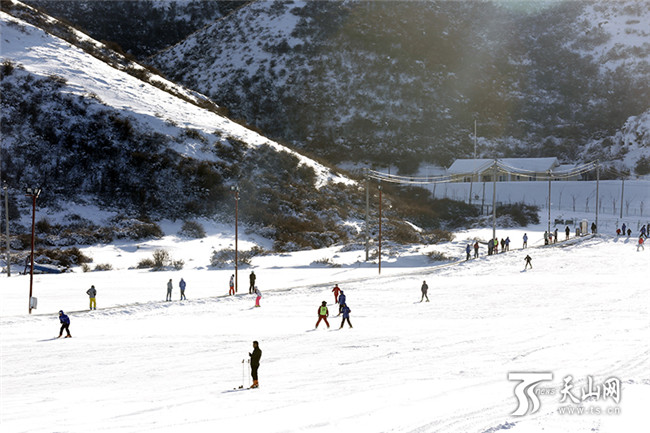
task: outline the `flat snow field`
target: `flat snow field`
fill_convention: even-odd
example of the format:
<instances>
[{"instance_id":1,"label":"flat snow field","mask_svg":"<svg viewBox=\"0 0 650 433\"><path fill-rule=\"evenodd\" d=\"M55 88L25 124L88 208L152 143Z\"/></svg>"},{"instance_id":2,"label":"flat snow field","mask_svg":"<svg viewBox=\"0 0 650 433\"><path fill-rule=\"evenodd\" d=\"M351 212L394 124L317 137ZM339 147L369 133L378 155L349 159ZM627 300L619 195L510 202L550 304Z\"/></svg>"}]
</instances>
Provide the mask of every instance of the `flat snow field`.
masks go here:
<instances>
[{"instance_id":1,"label":"flat snow field","mask_svg":"<svg viewBox=\"0 0 650 433\"><path fill-rule=\"evenodd\" d=\"M386 264L380 277L375 267L352 265L335 268L308 266L281 266L289 257L261 258L253 264L263 296L260 308L254 308L254 297L247 293L249 269L239 270L240 294L228 298L225 282L231 270L215 271L198 268L166 272L120 269L114 271L35 276L34 293L40 304L31 316L27 314L29 276L0 277L2 299L0 416L1 432L394 432L495 432L505 428L517 432L647 432L650 425L650 319L649 249L637 252L634 238L599 236L492 256L470 261L435 267L416 257ZM539 411L513 417L518 405L514 390L518 382L507 378L513 372L552 372L553 380L537 384ZM338 314L330 288L337 282L347 294L353 328L338 329L342 318L330 317L330 330L323 323L314 331L319 303L327 300L331 316ZM246 361L256 339L263 352L258 390L232 390L250 384ZM58 339L58 309L70 312L72 339ZM583 394L599 388L600 398L574 403L562 393L565 378L572 376L570 393L580 400ZM92 284L96 285L99 310L88 312L85 291ZM621 381L617 400L604 396L604 385L611 377ZM174 302L163 302L167 279L174 279ZM187 301L179 301L178 281L181 276L188 282ZM421 281L428 281L430 302L419 302ZM530 253L534 269L524 271L524 256ZM513 238L520 245L520 232L513 232Z\"/></svg>"}]
</instances>

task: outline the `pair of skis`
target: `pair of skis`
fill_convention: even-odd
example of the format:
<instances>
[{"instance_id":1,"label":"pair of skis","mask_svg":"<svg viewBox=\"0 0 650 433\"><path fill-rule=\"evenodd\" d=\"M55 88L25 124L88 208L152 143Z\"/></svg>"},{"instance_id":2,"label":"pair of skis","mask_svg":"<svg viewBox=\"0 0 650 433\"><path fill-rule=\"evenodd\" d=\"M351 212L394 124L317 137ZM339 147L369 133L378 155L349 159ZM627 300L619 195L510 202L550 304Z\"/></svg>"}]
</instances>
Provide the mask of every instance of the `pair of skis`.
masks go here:
<instances>
[{"instance_id":1,"label":"pair of skis","mask_svg":"<svg viewBox=\"0 0 650 433\"><path fill-rule=\"evenodd\" d=\"M244 359L242 361L242 383L243 384L238 387L233 389L232 391L239 391L253 389L250 386L250 360ZM249 374L245 374L248 372Z\"/></svg>"}]
</instances>

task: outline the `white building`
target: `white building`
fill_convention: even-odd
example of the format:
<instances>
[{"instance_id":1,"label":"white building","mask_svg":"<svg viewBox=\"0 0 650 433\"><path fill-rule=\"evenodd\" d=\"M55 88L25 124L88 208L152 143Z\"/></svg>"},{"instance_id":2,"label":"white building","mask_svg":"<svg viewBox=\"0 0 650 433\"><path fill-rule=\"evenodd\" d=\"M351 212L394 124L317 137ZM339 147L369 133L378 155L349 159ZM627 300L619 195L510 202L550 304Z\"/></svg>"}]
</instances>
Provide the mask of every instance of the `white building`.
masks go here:
<instances>
[{"instance_id":1,"label":"white building","mask_svg":"<svg viewBox=\"0 0 650 433\"><path fill-rule=\"evenodd\" d=\"M580 180L578 175L568 177L559 175L568 173L576 166L572 165L561 165L556 158L521 158L487 159L457 159L447 170L447 174L451 175L454 182L493 182L495 160L497 164L496 176L498 181L526 181L547 180L550 172L552 177L554 173L558 175L557 180Z\"/></svg>"}]
</instances>

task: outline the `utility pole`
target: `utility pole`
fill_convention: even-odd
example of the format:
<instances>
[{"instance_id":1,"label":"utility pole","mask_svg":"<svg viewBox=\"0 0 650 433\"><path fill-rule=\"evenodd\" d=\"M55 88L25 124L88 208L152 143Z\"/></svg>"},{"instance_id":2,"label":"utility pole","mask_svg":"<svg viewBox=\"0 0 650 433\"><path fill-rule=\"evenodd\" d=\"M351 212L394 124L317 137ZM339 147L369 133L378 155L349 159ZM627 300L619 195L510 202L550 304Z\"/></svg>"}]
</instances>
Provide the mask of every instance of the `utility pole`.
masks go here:
<instances>
[{"instance_id":1,"label":"utility pole","mask_svg":"<svg viewBox=\"0 0 650 433\"><path fill-rule=\"evenodd\" d=\"M380 181L378 187L379 193L379 225L378 248L378 273L381 274L381 256L382 234L382 187Z\"/></svg>"},{"instance_id":2,"label":"utility pole","mask_svg":"<svg viewBox=\"0 0 650 433\"><path fill-rule=\"evenodd\" d=\"M548 227L546 233L551 234L551 170L549 170L548 173Z\"/></svg>"},{"instance_id":3,"label":"utility pole","mask_svg":"<svg viewBox=\"0 0 650 433\"><path fill-rule=\"evenodd\" d=\"M477 122L475 118L474 123L474 158L476 161L477 157Z\"/></svg>"},{"instance_id":4,"label":"utility pole","mask_svg":"<svg viewBox=\"0 0 650 433\"><path fill-rule=\"evenodd\" d=\"M369 173L368 168L365 168L365 184L366 202L365 225L365 257L366 263L369 259Z\"/></svg>"},{"instance_id":5,"label":"utility pole","mask_svg":"<svg viewBox=\"0 0 650 433\"><path fill-rule=\"evenodd\" d=\"M621 197L620 214L620 219L622 219L623 213L624 194L624 183L625 179L623 176L622 181Z\"/></svg>"},{"instance_id":6,"label":"utility pole","mask_svg":"<svg viewBox=\"0 0 650 433\"><path fill-rule=\"evenodd\" d=\"M493 205L492 203L493 209L492 207L493 215L493 233L492 240L496 239L496 188L497 166L497 161L495 158L493 168Z\"/></svg>"},{"instance_id":7,"label":"utility pole","mask_svg":"<svg viewBox=\"0 0 650 433\"><path fill-rule=\"evenodd\" d=\"M599 176L600 166L598 160L596 166L597 174L597 178L596 199L596 207L595 220L595 224L596 228L595 233L597 233L599 228L598 224L599 204Z\"/></svg>"},{"instance_id":8,"label":"utility pole","mask_svg":"<svg viewBox=\"0 0 650 433\"><path fill-rule=\"evenodd\" d=\"M8 198L8 186L6 182L3 182L3 186L5 202L6 227L6 256L7 276L10 277L11 275L11 263L10 250L9 227L9 221Z\"/></svg>"},{"instance_id":9,"label":"utility pole","mask_svg":"<svg viewBox=\"0 0 650 433\"><path fill-rule=\"evenodd\" d=\"M41 188L26 188L27 196L32 198L33 209L32 216L31 248L30 280L29 303L29 314L31 314L32 310L33 279L34 263L34 257L35 235L35 211L36 199L41 193Z\"/></svg>"},{"instance_id":10,"label":"utility pole","mask_svg":"<svg viewBox=\"0 0 650 433\"><path fill-rule=\"evenodd\" d=\"M239 292L238 291L238 209L239 193L239 189L238 185L234 185L236 186L231 186L231 191L233 191L235 198L235 205L236 203L235 210L235 293Z\"/></svg>"}]
</instances>

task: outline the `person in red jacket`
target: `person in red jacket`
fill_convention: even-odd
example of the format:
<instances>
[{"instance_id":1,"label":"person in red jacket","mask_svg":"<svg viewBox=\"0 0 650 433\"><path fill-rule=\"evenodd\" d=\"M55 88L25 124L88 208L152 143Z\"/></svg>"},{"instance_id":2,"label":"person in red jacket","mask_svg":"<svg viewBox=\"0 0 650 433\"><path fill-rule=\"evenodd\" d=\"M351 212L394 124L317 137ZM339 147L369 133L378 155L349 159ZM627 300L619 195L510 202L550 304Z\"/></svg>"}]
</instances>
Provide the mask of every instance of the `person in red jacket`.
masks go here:
<instances>
[{"instance_id":1,"label":"person in red jacket","mask_svg":"<svg viewBox=\"0 0 650 433\"><path fill-rule=\"evenodd\" d=\"M341 292L341 290L338 285L339 284L336 284L332 291L334 293L335 299L335 303L339 303L338 302L339 293Z\"/></svg>"},{"instance_id":2,"label":"person in red jacket","mask_svg":"<svg viewBox=\"0 0 650 433\"><path fill-rule=\"evenodd\" d=\"M318 310L318 317L319 317L317 322L315 328L317 328L322 319L324 321L329 329L330 326L327 319L329 315L329 314L326 301L323 301L321 305Z\"/></svg>"},{"instance_id":3,"label":"person in red jacket","mask_svg":"<svg viewBox=\"0 0 650 433\"><path fill-rule=\"evenodd\" d=\"M638 251L640 247L643 251L644 249L644 239L641 235L638 240L637 251Z\"/></svg>"}]
</instances>

